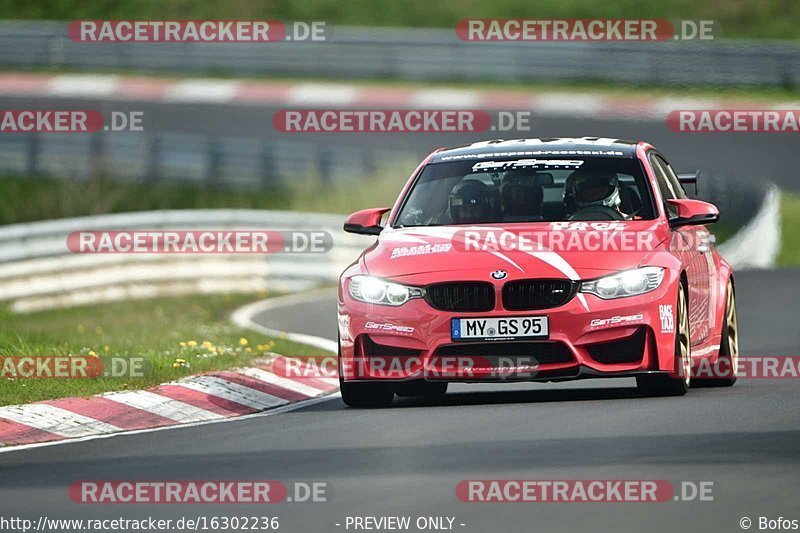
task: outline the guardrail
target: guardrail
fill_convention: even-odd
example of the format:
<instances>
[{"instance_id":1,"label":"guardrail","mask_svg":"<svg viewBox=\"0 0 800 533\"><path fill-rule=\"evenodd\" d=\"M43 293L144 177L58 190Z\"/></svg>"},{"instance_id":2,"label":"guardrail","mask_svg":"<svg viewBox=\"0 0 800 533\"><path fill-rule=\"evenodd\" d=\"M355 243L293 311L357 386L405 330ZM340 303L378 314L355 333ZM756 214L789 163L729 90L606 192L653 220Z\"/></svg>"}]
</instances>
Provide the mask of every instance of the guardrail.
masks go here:
<instances>
[{"instance_id":1,"label":"guardrail","mask_svg":"<svg viewBox=\"0 0 800 533\"><path fill-rule=\"evenodd\" d=\"M119 300L216 292L293 292L307 290L316 285L335 281L340 273L369 243L369 238L343 233L343 216L295 212L220 209L216 210L172 210L117 214L37 222L0 227L0 302L9 302L12 310L22 312ZM319 230L329 232L334 243L327 253L269 254L73 254L67 247L67 236L74 231L113 230L252 230L257 228L300 231ZM762 268L771 266L780 248L778 211L779 193L773 186L763 199L756 215L719 250L736 266Z\"/></svg>"},{"instance_id":2,"label":"guardrail","mask_svg":"<svg viewBox=\"0 0 800 533\"><path fill-rule=\"evenodd\" d=\"M343 216L292 212L245 210L167 210L85 217L11 225L0 228L0 301L9 302L13 310L23 312L117 300L199 293L228 292L294 292L308 289L318 284L334 282L342 270L369 244L369 239L342 232ZM329 232L333 238L333 247L327 253L271 254L72 254L67 247L67 237L72 231L166 229L253 230L254 228L303 231L320 230Z\"/></svg>"},{"instance_id":3,"label":"guardrail","mask_svg":"<svg viewBox=\"0 0 800 533\"><path fill-rule=\"evenodd\" d=\"M6 175L63 177L85 179L110 177L116 180L137 182L180 181L222 188L248 188L263 189L288 182L297 183L306 178L320 183L352 181L375 175L379 160L383 166L418 159L421 155L375 147L275 140L264 141L251 138L165 132L143 134L136 132L96 133L75 135L0 133L0 172Z\"/></svg>"},{"instance_id":4,"label":"guardrail","mask_svg":"<svg viewBox=\"0 0 800 533\"><path fill-rule=\"evenodd\" d=\"M800 86L800 46L789 42L728 40L642 43L518 42L464 42L457 38L454 29L375 28L334 27L331 39L325 42L283 42L264 44L228 43L78 43L67 38L67 22L0 21L0 66L15 68L55 68L60 69L188 72L242 75L309 75L342 78L393 78L411 80L441 80L458 81L485 80L509 82L544 81L599 81L661 85L757 85L795 87Z\"/></svg>"}]
</instances>

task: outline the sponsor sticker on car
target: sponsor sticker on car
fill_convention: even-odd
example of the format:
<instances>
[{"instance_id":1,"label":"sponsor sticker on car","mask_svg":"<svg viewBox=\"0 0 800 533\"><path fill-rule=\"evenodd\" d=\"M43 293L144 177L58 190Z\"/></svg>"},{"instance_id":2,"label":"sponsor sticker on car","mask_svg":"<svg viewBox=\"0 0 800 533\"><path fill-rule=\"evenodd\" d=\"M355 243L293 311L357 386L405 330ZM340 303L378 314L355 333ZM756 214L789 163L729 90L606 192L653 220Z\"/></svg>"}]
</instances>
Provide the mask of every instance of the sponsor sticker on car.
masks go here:
<instances>
[{"instance_id":1,"label":"sponsor sticker on car","mask_svg":"<svg viewBox=\"0 0 800 533\"><path fill-rule=\"evenodd\" d=\"M527 316L523 317L481 318L451 318L451 337L454 341L477 340L513 340L531 338L543 339L549 337L549 324L547 316Z\"/></svg>"}]
</instances>

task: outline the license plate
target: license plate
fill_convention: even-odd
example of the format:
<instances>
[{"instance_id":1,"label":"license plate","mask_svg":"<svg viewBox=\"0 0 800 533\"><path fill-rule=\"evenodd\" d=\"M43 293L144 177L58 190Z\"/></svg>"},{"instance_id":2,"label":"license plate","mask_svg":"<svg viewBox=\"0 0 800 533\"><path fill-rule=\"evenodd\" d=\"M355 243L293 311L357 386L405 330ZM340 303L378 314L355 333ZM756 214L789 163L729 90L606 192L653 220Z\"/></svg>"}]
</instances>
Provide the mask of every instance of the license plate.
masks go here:
<instances>
[{"instance_id":1,"label":"license plate","mask_svg":"<svg viewBox=\"0 0 800 533\"><path fill-rule=\"evenodd\" d=\"M529 316L527 317L476 318L451 318L451 337L453 341L466 340L509 340L533 338L548 338L549 334L548 316Z\"/></svg>"}]
</instances>

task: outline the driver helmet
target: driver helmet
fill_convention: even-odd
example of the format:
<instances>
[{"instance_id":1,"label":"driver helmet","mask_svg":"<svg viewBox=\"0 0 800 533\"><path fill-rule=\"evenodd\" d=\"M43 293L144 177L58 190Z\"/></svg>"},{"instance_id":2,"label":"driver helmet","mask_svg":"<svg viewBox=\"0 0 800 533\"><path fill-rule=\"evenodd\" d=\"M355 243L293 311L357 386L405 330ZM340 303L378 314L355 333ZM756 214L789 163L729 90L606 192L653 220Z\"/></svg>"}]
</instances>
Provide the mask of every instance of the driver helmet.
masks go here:
<instances>
[{"instance_id":1,"label":"driver helmet","mask_svg":"<svg viewBox=\"0 0 800 533\"><path fill-rule=\"evenodd\" d=\"M501 188L501 192L503 203L504 214L510 216L537 216L541 214L541 210L543 199L543 191L542 187L536 184L535 174L525 174L517 172L509 172L504 176Z\"/></svg>"},{"instance_id":2,"label":"driver helmet","mask_svg":"<svg viewBox=\"0 0 800 533\"><path fill-rule=\"evenodd\" d=\"M618 179L616 173L595 173L583 171L578 171L571 174L567 179L565 184L564 201L567 212L572 213L590 206L603 206L618 210L621 202Z\"/></svg>"},{"instance_id":3,"label":"driver helmet","mask_svg":"<svg viewBox=\"0 0 800 533\"><path fill-rule=\"evenodd\" d=\"M454 186L449 195L448 204L451 221L455 224L488 222L491 212L491 195L488 187L481 181L469 179L461 182Z\"/></svg>"}]
</instances>

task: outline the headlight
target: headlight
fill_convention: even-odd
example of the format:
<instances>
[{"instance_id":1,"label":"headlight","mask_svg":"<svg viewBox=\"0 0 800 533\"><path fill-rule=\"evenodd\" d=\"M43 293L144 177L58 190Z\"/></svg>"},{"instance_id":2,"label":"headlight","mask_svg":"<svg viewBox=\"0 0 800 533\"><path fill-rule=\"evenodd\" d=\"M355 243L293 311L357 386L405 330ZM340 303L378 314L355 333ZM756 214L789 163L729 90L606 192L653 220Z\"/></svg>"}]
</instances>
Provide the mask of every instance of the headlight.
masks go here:
<instances>
[{"instance_id":1,"label":"headlight","mask_svg":"<svg viewBox=\"0 0 800 533\"><path fill-rule=\"evenodd\" d=\"M583 282L581 286L581 292L593 294L603 299L614 299L643 294L656 289L662 282L664 275L664 269L660 267L645 267L622 272L594 280Z\"/></svg>"},{"instance_id":2,"label":"headlight","mask_svg":"<svg viewBox=\"0 0 800 533\"><path fill-rule=\"evenodd\" d=\"M366 303L395 306L400 306L410 299L415 298L419 298L423 296L423 289L418 287L412 287L385 281L379 278L368 276L358 275L351 278L349 282L349 293L355 299Z\"/></svg>"}]
</instances>

